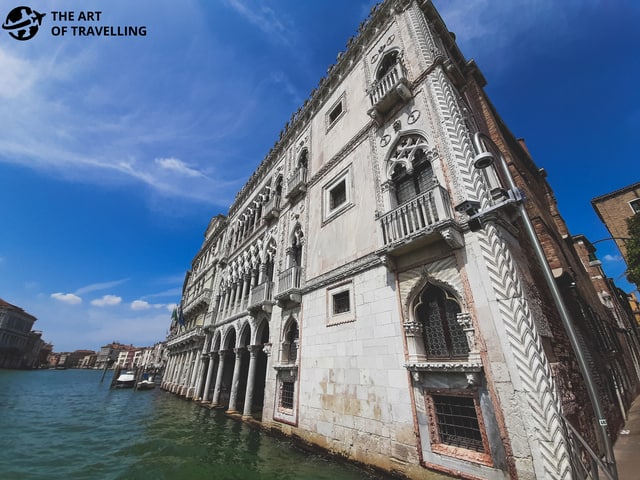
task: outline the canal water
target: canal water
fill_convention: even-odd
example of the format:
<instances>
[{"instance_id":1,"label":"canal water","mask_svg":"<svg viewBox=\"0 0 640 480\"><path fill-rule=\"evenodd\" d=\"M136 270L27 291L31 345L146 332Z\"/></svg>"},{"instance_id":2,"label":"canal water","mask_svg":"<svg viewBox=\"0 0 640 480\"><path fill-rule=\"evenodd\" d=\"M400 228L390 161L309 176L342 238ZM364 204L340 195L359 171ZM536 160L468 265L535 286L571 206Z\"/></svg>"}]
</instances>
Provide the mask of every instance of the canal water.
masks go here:
<instances>
[{"instance_id":1,"label":"canal water","mask_svg":"<svg viewBox=\"0 0 640 480\"><path fill-rule=\"evenodd\" d=\"M222 412L201 407L159 389L143 391L109 389L112 372L107 372L103 383L99 383L103 372L94 370L52 370L20 371L0 370L0 478L4 480L78 479L97 480L105 479L248 480L297 480L301 479L354 480L379 478L353 466L296 449L291 443L270 436L229 418Z\"/></svg>"}]
</instances>

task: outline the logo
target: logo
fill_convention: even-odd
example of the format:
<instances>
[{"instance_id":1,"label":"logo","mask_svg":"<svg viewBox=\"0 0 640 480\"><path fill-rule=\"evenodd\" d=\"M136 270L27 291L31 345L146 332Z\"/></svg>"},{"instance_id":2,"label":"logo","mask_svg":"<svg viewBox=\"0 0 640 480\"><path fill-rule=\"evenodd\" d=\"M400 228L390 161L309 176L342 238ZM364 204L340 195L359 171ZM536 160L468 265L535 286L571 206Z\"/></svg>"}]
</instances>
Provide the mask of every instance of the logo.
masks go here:
<instances>
[{"instance_id":1,"label":"logo","mask_svg":"<svg viewBox=\"0 0 640 480\"><path fill-rule=\"evenodd\" d=\"M2 28L8 31L9 35L16 40L25 41L34 37L37 33L42 23L42 19L45 15L25 6L20 6L11 10L7 16Z\"/></svg>"}]
</instances>

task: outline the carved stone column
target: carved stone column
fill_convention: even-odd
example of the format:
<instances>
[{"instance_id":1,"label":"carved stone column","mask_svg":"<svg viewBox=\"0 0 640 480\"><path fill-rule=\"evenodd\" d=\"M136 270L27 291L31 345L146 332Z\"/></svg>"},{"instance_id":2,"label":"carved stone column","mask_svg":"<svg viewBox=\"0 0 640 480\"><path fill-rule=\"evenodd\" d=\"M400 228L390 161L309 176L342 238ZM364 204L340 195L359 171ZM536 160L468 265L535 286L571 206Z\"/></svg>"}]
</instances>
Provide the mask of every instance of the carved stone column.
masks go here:
<instances>
[{"instance_id":1,"label":"carved stone column","mask_svg":"<svg viewBox=\"0 0 640 480\"><path fill-rule=\"evenodd\" d=\"M209 362L206 377L204 389L202 397L202 402L205 403L209 401L209 394L210 386L213 375L214 368L215 362L218 357L217 353L211 352L209 358Z\"/></svg>"},{"instance_id":2,"label":"carved stone column","mask_svg":"<svg viewBox=\"0 0 640 480\"><path fill-rule=\"evenodd\" d=\"M248 347L250 356L249 368L248 372L244 406L243 412L243 416L247 417L251 416L253 396L255 380L255 374L257 354L261 349L263 347L260 345L253 345Z\"/></svg>"},{"instance_id":3,"label":"carved stone column","mask_svg":"<svg viewBox=\"0 0 640 480\"><path fill-rule=\"evenodd\" d=\"M204 381L204 377L203 373L205 370L205 365L208 365L208 356L201 354L196 357L197 359L196 364L194 370L197 372L194 379L192 383L193 386L194 384L193 400L200 400L201 396L201 392Z\"/></svg>"},{"instance_id":4,"label":"carved stone column","mask_svg":"<svg viewBox=\"0 0 640 480\"><path fill-rule=\"evenodd\" d=\"M235 358L235 362L232 382L230 398L229 404L228 408L227 413L237 413L236 407L237 397L240 380L240 374L242 357L242 353L244 350L244 348L234 348Z\"/></svg>"},{"instance_id":5,"label":"carved stone column","mask_svg":"<svg viewBox=\"0 0 640 480\"><path fill-rule=\"evenodd\" d=\"M408 360L409 363L415 363L426 362L427 359L426 352L422 335L423 331L423 325L419 322L411 321L403 324L407 340Z\"/></svg>"},{"instance_id":6,"label":"carved stone column","mask_svg":"<svg viewBox=\"0 0 640 480\"><path fill-rule=\"evenodd\" d=\"M213 398L211 403L211 407L219 405L219 399L222 386L222 378L225 366L228 351L223 350L219 352L219 361Z\"/></svg>"},{"instance_id":7,"label":"carved stone column","mask_svg":"<svg viewBox=\"0 0 640 480\"><path fill-rule=\"evenodd\" d=\"M475 331L471 317L470 313L463 312L457 314L456 322L461 325L466 336L467 341L469 349L469 363L480 363L480 354L478 350L476 341L475 336Z\"/></svg>"}]
</instances>

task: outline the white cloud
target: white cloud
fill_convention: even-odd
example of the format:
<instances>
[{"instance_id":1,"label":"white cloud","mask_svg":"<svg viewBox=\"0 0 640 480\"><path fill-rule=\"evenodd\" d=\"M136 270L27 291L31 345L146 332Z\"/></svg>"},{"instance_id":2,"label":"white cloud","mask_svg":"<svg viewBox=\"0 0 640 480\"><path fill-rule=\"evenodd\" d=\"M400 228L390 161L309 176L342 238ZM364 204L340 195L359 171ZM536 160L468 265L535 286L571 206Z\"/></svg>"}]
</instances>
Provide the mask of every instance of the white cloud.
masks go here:
<instances>
[{"instance_id":1,"label":"white cloud","mask_svg":"<svg viewBox=\"0 0 640 480\"><path fill-rule=\"evenodd\" d=\"M146 310L150 308L151 308L151 306L148 302L141 300L136 300L131 303L131 309L134 310Z\"/></svg>"},{"instance_id":2,"label":"white cloud","mask_svg":"<svg viewBox=\"0 0 640 480\"><path fill-rule=\"evenodd\" d=\"M618 263L623 261L623 258L619 255L615 255L607 254L603 256L603 260L607 262Z\"/></svg>"},{"instance_id":3,"label":"white cloud","mask_svg":"<svg viewBox=\"0 0 640 480\"><path fill-rule=\"evenodd\" d=\"M158 158L154 161L158 165L163 169L190 177L195 177L204 176L202 173L188 166L180 160L175 158Z\"/></svg>"},{"instance_id":4,"label":"white cloud","mask_svg":"<svg viewBox=\"0 0 640 480\"><path fill-rule=\"evenodd\" d=\"M119 304L122 302L122 298L118 296L112 295L104 295L102 298L93 300L91 302L92 305L99 307L114 306Z\"/></svg>"},{"instance_id":5,"label":"white cloud","mask_svg":"<svg viewBox=\"0 0 640 480\"><path fill-rule=\"evenodd\" d=\"M63 293L59 292L51 294L51 298L53 298L59 301L73 305L76 305L82 303L82 299L78 296L74 294L70 293Z\"/></svg>"}]
</instances>

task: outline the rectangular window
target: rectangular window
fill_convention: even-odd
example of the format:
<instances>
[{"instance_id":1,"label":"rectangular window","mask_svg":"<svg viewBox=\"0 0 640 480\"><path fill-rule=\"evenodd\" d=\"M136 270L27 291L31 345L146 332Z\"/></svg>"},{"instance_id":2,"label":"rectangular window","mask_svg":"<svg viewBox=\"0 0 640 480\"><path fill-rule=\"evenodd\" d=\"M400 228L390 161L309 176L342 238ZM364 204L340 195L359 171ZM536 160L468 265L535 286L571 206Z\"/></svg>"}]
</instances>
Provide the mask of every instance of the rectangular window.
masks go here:
<instances>
[{"instance_id":1,"label":"rectangular window","mask_svg":"<svg viewBox=\"0 0 640 480\"><path fill-rule=\"evenodd\" d=\"M342 93L338 100L331 106L326 114L326 127L327 131L331 129L334 124L344 115L346 108L345 97L345 93Z\"/></svg>"},{"instance_id":2,"label":"rectangular window","mask_svg":"<svg viewBox=\"0 0 640 480\"><path fill-rule=\"evenodd\" d=\"M333 178L333 179L323 186L323 224L331 220L350 208L353 204L352 200L353 196L352 191L351 165L349 165Z\"/></svg>"},{"instance_id":3,"label":"rectangular window","mask_svg":"<svg viewBox=\"0 0 640 480\"><path fill-rule=\"evenodd\" d=\"M280 407L286 409L293 409L294 403L294 381L283 381L281 385Z\"/></svg>"},{"instance_id":4,"label":"rectangular window","mask_svg":"<svg viewBox=\"0 0 640 480\"><path fill-rule=\"evenodd\" d=\"M342 292L334 294L332 297L333 301L333 315L345 313L350 311L350 294L348 290Z\"/></svg>"},{"instance_id":5,"label":"rectangular window","mask_svg":"<svg viewBox=\"0 0 640 480\"><path fill-rule=\"evenodd\" d=\"M629 203L634 213L635 214L636 214L640 213L640 198L630 201Z\"/></svg>"},{"instance_id":6,"label":"rectangular window","mask_svg":"<svg viewBox=\"0 0 640 480\"><path fill-rule=\"evenodd\" d=\"M479 393L476 389L440 389L436 390L425 390L425 399L429 420L429 434L432 452L486 465L493 465L493 461L485 427L483 412L480 406Z\"/></svg>"},{"instance_id":7,"label":"rectangular window","mask_svg":"<svg viewBox=\"0 0 640 480\"><path fill-rule=\"evenodd\" d=\"M433 402L436 415L440 443L463 448L480 452L484 452L484 446L476 409L474 398L468 397L437 395L432 395Z\"/></svg>"},{"instance_id":8,"label":"rectangular window","mask_svg":"<svg viewBox=\"0 0 640 480\"><path fill-rule=\"evenodd\" d=\"M343 109L342 103L339 103L338 105L334 107L332 111L329 114L329 122L330 124L336 121L340 115L342 113Z\"/></svg>"},{"instance_id":9,"label":"rectangular window","mask_svg":"<svg viewBox=\"0 0 640 480\"><path fill-rule=\"evenodd\" d=\"M333 210L340 206L346 202L346 182L343 180L330 190L329 194L330 200L330 210Z\"/></svg>"},{"instance_id":10,"label":"rectangular window","mask_svg":"<svg viewBox=\"0 0 640 480\"><path fill-rule=\"evenodd\" d=\"M354 299L355 299L353 282L349 280L327 288L326 293L326 307L327 317L326 322L327 326L337 325L352 322L356 320L355 315L355 306Z\"/></svg>"}]
</instances>

